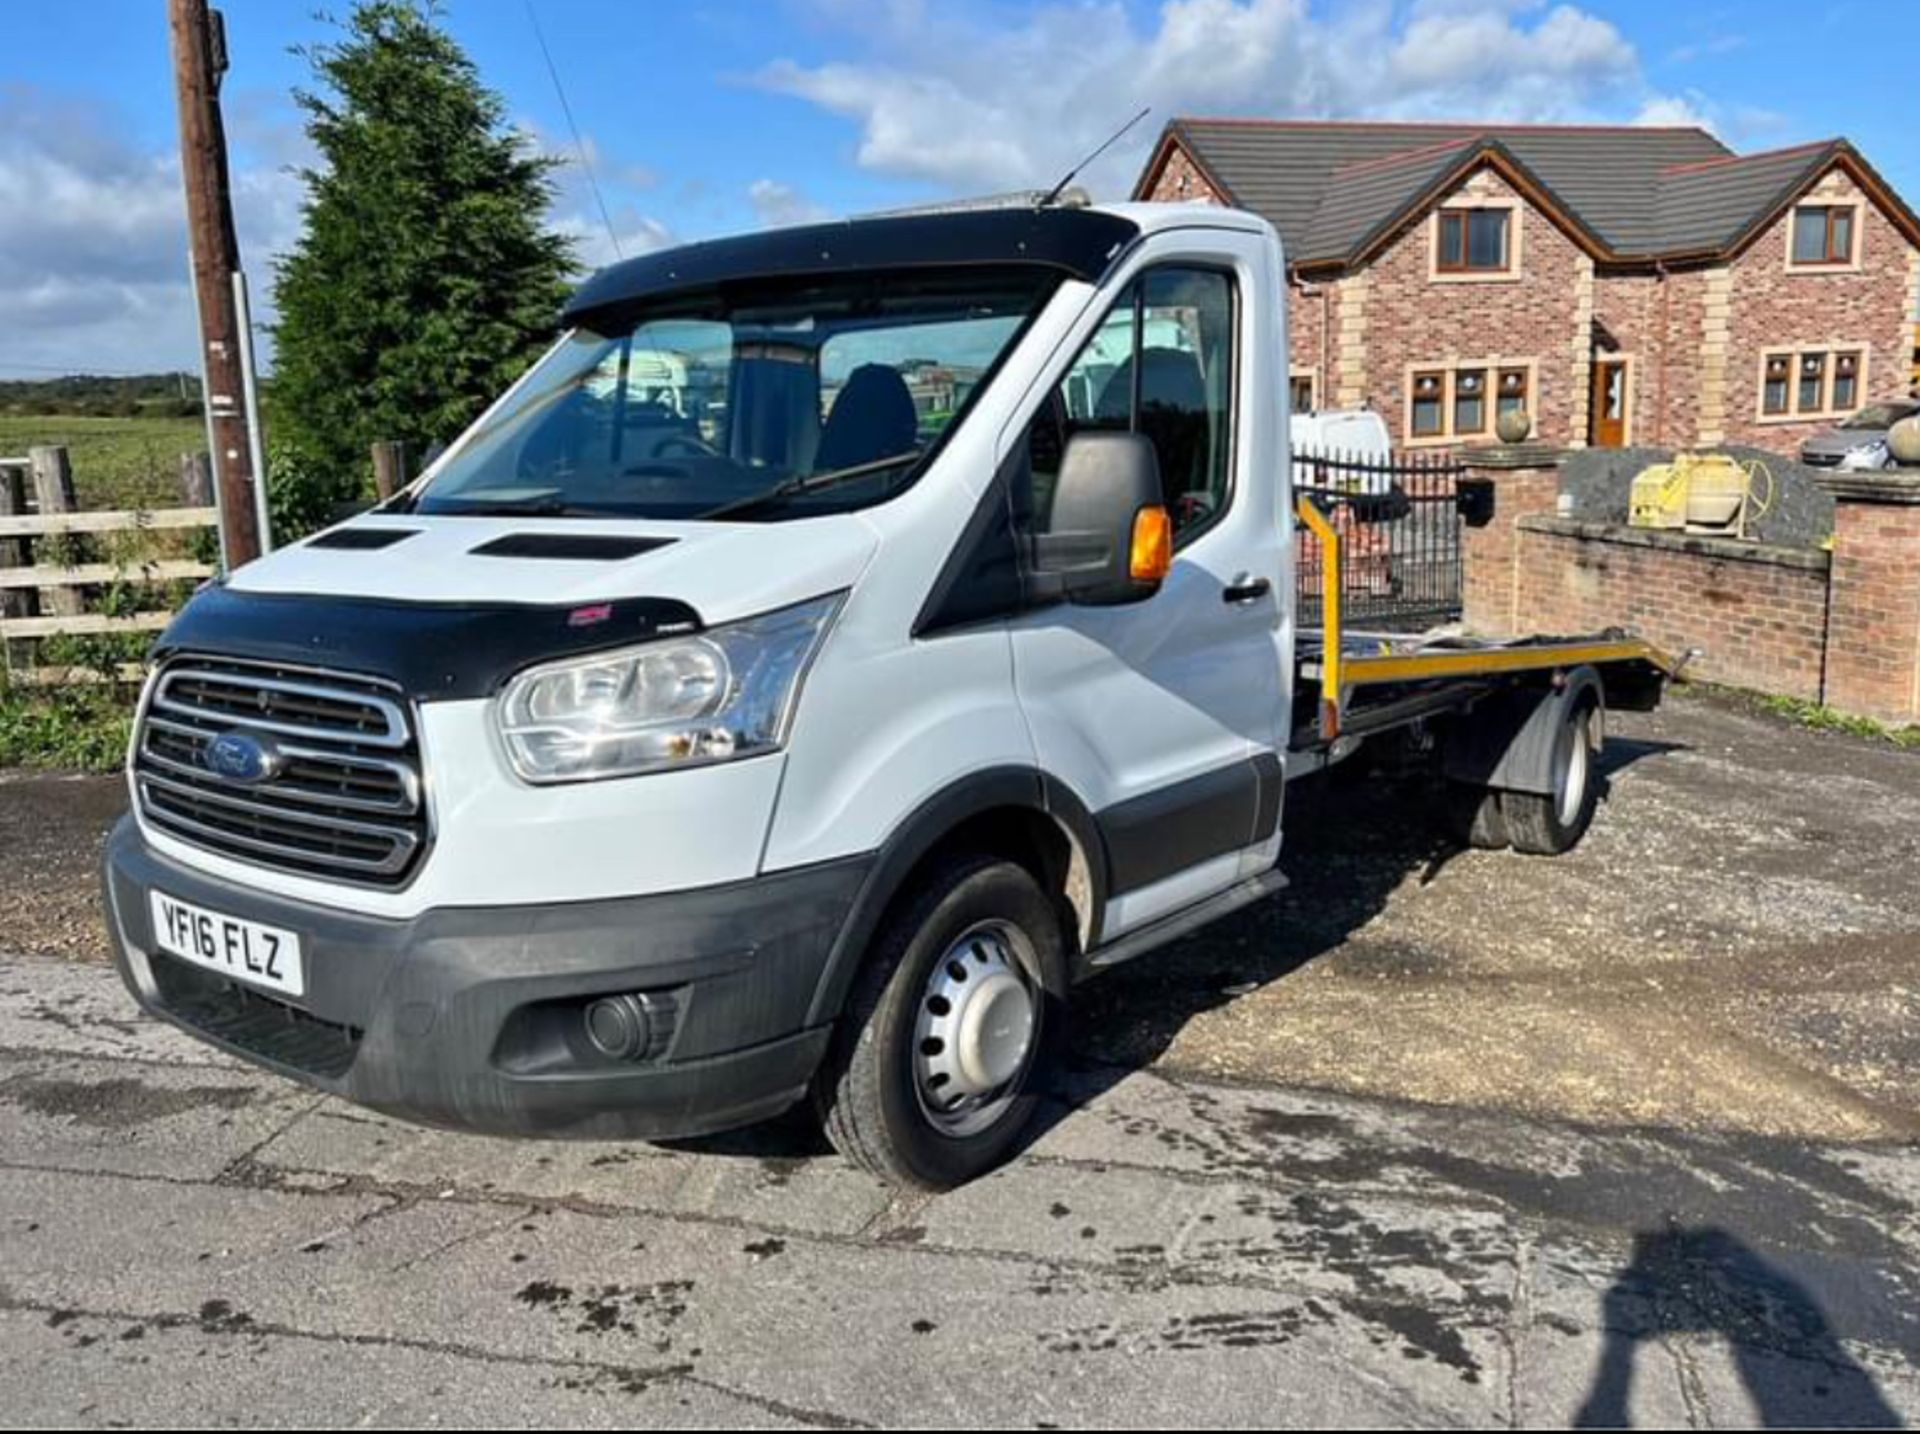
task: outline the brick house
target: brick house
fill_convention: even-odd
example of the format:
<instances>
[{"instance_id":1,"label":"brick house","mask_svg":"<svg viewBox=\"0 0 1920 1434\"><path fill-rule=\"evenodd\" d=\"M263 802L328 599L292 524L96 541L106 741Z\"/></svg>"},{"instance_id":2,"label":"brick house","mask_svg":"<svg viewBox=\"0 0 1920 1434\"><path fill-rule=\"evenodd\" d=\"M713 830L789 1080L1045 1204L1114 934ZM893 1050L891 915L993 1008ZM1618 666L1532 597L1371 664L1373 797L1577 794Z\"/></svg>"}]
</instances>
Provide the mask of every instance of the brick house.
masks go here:
<instances>
[{"instance_id":1,"label":"brick house","mask_svg":"<svg viewBox=\"0 0 1920 1434\"><path fill-rule=\"evenodd\" d=\"M1135 198L1236 204L1265 216L1281 234L1287 252L1295 407L1375 407L1404 447L1491 442L1500 411L1524 408L1539 442L1567 446L1751 444L1784 451L1866 403L1908 392L1914 317L1920 314L1920 218L1845 139L1738 156L1701 128L1406 124L1177 118L1166 127L1135 188Z\"/></svg>"}]
</instances>

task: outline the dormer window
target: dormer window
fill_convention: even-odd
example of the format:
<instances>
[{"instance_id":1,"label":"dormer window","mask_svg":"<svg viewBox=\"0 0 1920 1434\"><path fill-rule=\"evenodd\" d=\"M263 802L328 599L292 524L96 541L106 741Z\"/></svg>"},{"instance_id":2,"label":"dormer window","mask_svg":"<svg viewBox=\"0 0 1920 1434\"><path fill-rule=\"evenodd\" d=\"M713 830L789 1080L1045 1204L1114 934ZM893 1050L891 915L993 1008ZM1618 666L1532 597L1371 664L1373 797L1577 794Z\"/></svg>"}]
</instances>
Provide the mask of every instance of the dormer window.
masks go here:
<instances>
[{"instance_id":1,"label":"dormer window","mask_svg":"<svg viewBox=\"0 0 1920 1434\"><path fill-rule=\"evenodd\" d=\"M1508 207L1448 208L1438 214L1437 271L1444 275L1505 275L1513 270L1511 234L1515 211Z\"/></svg>"},{"instance_id":2,"label":"dormer window","mask_svg":"<svg viewBox=\"0 0 1920 1434\"><path fill-rule=\"evenodd\" d=\"M1857 222L1856 206L1849 204L1835 205L1802 205L1795 208L1792 218L1790 265L1796 268L1821 268L1844 267L1854 265Z\"/></svg>"}]
</instances>

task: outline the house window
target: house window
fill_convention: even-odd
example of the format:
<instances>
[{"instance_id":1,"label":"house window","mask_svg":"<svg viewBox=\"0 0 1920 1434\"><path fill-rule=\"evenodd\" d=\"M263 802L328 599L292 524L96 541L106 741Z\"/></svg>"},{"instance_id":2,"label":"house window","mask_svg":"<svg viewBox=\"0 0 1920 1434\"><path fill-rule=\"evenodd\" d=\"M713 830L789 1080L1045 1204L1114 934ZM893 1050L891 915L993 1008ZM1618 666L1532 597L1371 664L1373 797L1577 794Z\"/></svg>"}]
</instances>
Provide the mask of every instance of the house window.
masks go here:
<instances>
[{"instance_id":1,"label":"house window","mask_svg":"<svg viewBox=\"0 0 1920 1434\"><path fill-rule=\"evenodd\" d=\"M1853 263L1853 247L1855 212L1852 205L1823 206L1806 204L1794 210L1791 246L1791 263L1796 266L1823 266L1846 265Z\"/></svg>"},{"instance_id":2,"label":"house window","mask_svg":"<svg viewBox=\"0 0 1920 1434\"><path fill-rule=\"evenodd\" d=\"M1835 355L1830 407L1837 412L1851 412L1860 406L1859 372L1860 356L1857 352L1843 352Z\"/></svg>"},{"instance_id":3,"label":"house window","mask_svg":"<svg viewBox=\"0 0 1920 1434\"><path fill-rule=\"evenodd\" d=\"M1867 354L1863 346L1767 352L1762 359L1760 387L1760 416L1764 419L1820 419L1844 416L1859 410L1865 398Z\"/></svg>"},{"instance_id":4,"label":"house window","mask_svg":"<svg viewBox=\"0 0 1920 1434\"><path fill-rule=\"evenodd\" d=\"M1529 392L1528 371L1523 368L1507 368L1500 371L1497 395L1497 414L1504 415L1511 412L1529 412L1528 403Z\"/></svg>"},{"instance_id":5,"label":"house window","mask_svg":"<svg viewBox=\"0 0 1920 1434\"><path fill-rule=\"evenodd\" d=\"M1445 402L1446 374L1439 372L1424 372L1414 375L1412 384L1410 434L1416 438L1440 437L1445 435Z\"/></svg>"},{"instance_id":6,"label":"house window","mask_svg":"<svg viewBox=\"0 0 1920 1434\"><path fill-rule=\"evenodd\" d=\"M1295 413L1313 412L1316 407L1315 398L1315 378L1311 372L1293 372L1290 377L1290 410Z\"/></svg>"},{"instance_id":7,"label":"house window","mask_svg":"<svg viewBox=\"0 0 1920 1434\"><path fill-rule=\"evenodd\" d=\"M1762 406L1764 414L1770 416L1785 415L1788 411L1788 399L1791 365L1791 357L1784 355L1770 355L1766 361L1764 374Z\"/></svg>"},{"instance_id":8,"label":"house window","mask_svg":"<svg viewBox=\"0 0 1920 1434\"><path fill-rule=\"evenodd\" d=\"M1797 408L1801 414L1816 414L1823 411L1826 385L1825 381L1827 358L1826 353L1808 353L1800 357Z\"/></svg>"},{"instance_id":9,"label":"house window","mask_svg":"<svg viewBox=\"0 0 1920 1434\"><path fill-rule=\"evenodd\" d=\"M1437 269L1442 274L1504 273L1510 269L1510 231L1514 212L1510 208L1444 209L1439 214Z\"/></svg>"},{"instance_id":10,"label":"house window","mask_svg":"<svg viewBox=\"0 0 1920 1434\"><path fill-rule=\"evenodd\" d=\"M1454 376L1453 432L1464 435L1485 433L1487 425L1486 398L1486 370L1460 370Z\"/></svg>"},{"instance_id":11,"label":"house window","mask_svg":"<svg viewBox=\"0 0 1920 1434\"><path fill-rule=\"evenodd\" d=\"M1411 442L1482 438L1493 428L1493 415L1529 405L1534 374L1531 361L1485 362L1450 367L1417 369L1408 374L1406 436Z\"/></svg>"}]
</instances>

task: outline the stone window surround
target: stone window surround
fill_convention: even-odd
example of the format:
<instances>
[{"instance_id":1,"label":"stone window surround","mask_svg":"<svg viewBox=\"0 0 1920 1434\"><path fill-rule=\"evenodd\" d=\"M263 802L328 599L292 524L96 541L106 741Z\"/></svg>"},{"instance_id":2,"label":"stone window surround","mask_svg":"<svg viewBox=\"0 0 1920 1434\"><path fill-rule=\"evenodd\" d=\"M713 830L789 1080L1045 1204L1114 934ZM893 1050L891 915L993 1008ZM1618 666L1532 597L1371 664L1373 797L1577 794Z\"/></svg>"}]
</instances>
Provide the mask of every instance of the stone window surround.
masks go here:
<instances>
[{"instance_id":1,"label":"stone window surround","mask_svg":"<svg viewBox=\"0 0 1920 1434\"><path fill-rule=\"evenodd\" d=\"M1518 196L1461 192L1436 205L1428 221L1428 279L1435 283L1514 283L1523 278L1525 218L1525 204ZM1509 211L1507 268L1498 270L1443 270L1440 263L1441 213L1449 211L1503 209Z\"/></svg>"},{"instance_id":2,"label":"stone window surround","mask_svg":"<svg viewBox=\"0 0 1920 1434\"><path fill-rule=\"evenodd\" d=\"M1849 417L1869 402L1872 356L1872 346L1864 342L1828 342L1763 346L1756 362L1755 422L1771 425L1827 421ZM1803 412L1798 407L1799 366L1807 354L1822 354L1827 360L1822 378L1824 403L1818 411ZM1784 355L1790 359L1789 375L1788 410L1783 413L1768 414L1765 407L1766 367L1768 359ZM1856 404L1847 410L1832 407L1831 398L1837 367L1837 354L1858 353L1859 364L1856 380Z\"/></svg>"},{"instance_id":3,"label":"stone window surround","mask_svg":"<svg viewBox=\"0 0 1920 1434\"><path fill-rule=\"evenodd\" d=\"M1789 275L1806 276L1860 272L1863 266L1865 201L1850 194L1821 193L1817 188L1804 194L1793 202L1787 213L1784 269ZM1806 208L1851 210L1850 233L1851 255L1845 262L1799 262L1794 259L1796 230L1800 211Z\"/></svg>"},{"instance_id":4,"label":"stone window surround","mask_svg":"<svg viewBox=\"0 0 1920 1434\"><path fill-rule=\"evenodd\" d=\"M1307 380L1312 401L1308 408L1317 410L1322 394L1322 387L1318 365L1291 364L1289 368L1289 386L1300 380Z\"/></svg>"}]
</instances>

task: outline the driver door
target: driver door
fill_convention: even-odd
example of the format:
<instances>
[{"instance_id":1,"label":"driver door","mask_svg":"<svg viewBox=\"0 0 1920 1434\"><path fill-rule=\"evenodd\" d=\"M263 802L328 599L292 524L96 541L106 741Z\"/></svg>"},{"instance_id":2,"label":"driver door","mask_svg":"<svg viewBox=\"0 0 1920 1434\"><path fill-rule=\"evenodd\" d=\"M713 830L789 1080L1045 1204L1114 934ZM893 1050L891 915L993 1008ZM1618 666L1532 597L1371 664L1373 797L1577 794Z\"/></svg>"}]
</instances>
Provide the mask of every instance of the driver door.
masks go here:
<instances>
[{"instance_id":1,"label":"driver door","mask_svg":"<svg viewBox=\"0 0 1920 1434\"><path fill-rule=\"evenodd\" d=\"M1243 314L1242 296L1261 259L1249 234L1242 253L1219 253L1242 236L1211 231L1206 261L1146 258L1040 403L1025 435L1033 475L1030 522L1043 532L1060 452L1077 431L1112 427L1142 433L1153 443L1175 532L1174 566L1155 597L1112 607L1058 605L1023 614L1012 622L1015 680L1043 769L1069 785L1095 816L1107 847L1111 889L1102 928L1106 940L1238 883L1253 871L1277 820L1281 775L1274 745L1285 702L1280 664L1285 538L1274 514L1270 474L1258 482L1250 470L1255 426L1236 401L1266 369L1253 349L1253 332L1270 341L1273 329Z\"/></svg>"}]
</instances>

